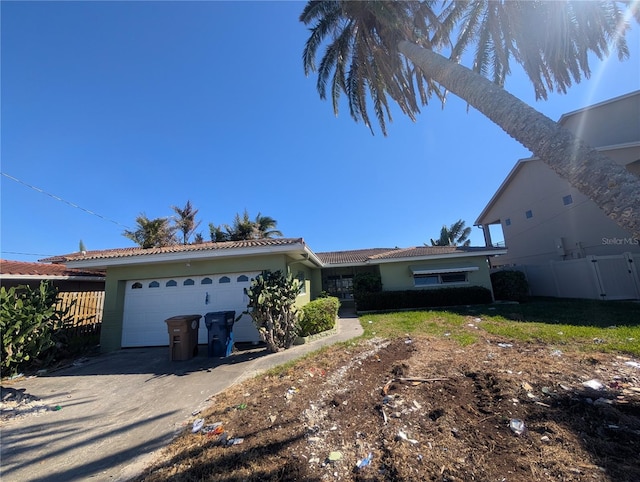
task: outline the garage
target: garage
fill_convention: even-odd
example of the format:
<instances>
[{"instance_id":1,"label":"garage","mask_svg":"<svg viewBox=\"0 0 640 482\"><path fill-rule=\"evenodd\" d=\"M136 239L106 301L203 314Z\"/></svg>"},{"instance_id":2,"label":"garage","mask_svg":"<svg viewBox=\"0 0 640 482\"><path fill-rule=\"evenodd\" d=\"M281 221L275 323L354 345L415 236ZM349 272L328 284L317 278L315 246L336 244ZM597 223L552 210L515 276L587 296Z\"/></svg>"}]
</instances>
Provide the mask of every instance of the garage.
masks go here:
<instances>
[{"instance_id":1,"label":"garage","mask_svg":"<svg viewBox=\"0 0 640 482\"><path fill-rule=\"evenodd\" d=\"M209 312L234 310L237 316L247 309L248 299L244 289L249 288L251 279L257 276L260 272L240 272L211 275L183 277L131 280L126 282L121 347L168 346L168 334L165 320L173 316L189 314L201 314L198 343L207 344L207 331L204 321L204 315ZM234 324L234 338L236 342L256 342L260 340L259 334L249 315L245 314Z\"/></svg>"}]
</instances>

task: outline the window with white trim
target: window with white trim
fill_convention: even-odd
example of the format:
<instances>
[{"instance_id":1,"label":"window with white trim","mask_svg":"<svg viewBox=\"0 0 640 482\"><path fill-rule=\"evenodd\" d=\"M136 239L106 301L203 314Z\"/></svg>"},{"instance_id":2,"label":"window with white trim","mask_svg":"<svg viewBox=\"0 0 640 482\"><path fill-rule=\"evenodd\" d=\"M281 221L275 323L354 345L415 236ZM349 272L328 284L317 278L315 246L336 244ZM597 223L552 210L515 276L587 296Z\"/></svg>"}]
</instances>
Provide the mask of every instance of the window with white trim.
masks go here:
<instances>
[{"instance_id":1,"label":"window with white trim","mask_svg":"<svg viewBox=\"0 0 640 482\"><path fill-rule=\"evenodd\" d=\"M430 269L427 267L411 267L414 281L414 287L437 286L459 284L466 284L469 282L468 277L468 273L480 269L476 266L470 266L466 267L462 267L435 269Z\"/></svg>"}]
</instances>

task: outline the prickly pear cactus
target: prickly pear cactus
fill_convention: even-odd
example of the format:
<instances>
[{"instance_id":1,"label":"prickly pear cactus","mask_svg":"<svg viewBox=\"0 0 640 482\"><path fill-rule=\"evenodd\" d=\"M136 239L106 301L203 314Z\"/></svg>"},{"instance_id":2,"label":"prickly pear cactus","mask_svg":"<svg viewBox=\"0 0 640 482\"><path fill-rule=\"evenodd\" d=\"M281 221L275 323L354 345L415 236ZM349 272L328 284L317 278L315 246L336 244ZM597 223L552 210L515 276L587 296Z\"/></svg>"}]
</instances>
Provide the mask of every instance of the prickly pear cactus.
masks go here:
<instances>
[{"instance_id":1,"label":"prickly pear cactus","mask_svg":"<svg viewBox=\"0 0 640 482\"><path fill-rule=\"evenodd\" d=\"M290 274L285 275L280 271L265 271L260 275L251 281L251 287L246 291L249 298L248 311L269 351L276 352L289 348L297 337L299 329L299 313L295 305L295 300L301 289L301 283Z\"/></svg>"}]
</instances>

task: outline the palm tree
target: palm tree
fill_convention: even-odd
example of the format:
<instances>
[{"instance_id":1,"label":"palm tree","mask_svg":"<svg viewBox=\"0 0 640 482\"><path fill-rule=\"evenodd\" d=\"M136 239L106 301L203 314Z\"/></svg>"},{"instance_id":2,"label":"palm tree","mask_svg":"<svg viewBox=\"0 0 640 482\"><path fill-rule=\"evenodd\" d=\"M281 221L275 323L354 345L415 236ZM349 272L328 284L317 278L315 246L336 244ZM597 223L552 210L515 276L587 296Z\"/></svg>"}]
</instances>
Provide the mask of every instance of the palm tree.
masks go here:
<instances>
[{"instance_id":1,"label":"palm tree","mask_svg":"<svg viewBox=\"0 0 640 482\"><path fill-rule=\"evenodd\" d=\"M627 9L622 11L615 1L588 2L504 1L474 0L467 2L443 2L440 11L433 10L434 2L398 1L308 1L299 19L312 28L303 53L304 73L318 72L317 89L322 99L326 98L326 88L329 81L334 110L337 115L339 96L345 92L352 117L370 127L366 101L370 96L381 131L386 135L386 119L391 120L387 98L394 100L405 114L414 120L421 104L425 106L431 94L443 98L445 92L452 92L485 115L544 162L574 187L590 198L612 219L634 236L640 236L640 179L585 144L570 132L503 89L504 78L510 73L510 60L522 65L533 84L537 98L545 98L549 89L564 92L574 82L590 75L588 53L601 57L608 55L610 38L621 60L629 55L624 37L631 15L640 23L640 9L635 2L621 2ZM472 45L477 46L471 70L459 64L462 54ZM316 66L316 52L325 46L323 59ZM450 59L438 53L446 46L451 50ZM451 39L453 31L458 33L456 39Z\"/></svg>"},{"instance_id":2,"label":"palm tree","mask_svg":"<svg viewBox=\"0 0 640 482\"><path fill-rule=\"evenodd\" d=\"M449 227L448 229L446 225L442 226L439 239L438 240L430 239L431 246L469 246L470 242L469 237L471 233L471 227L465 227L465 222L461 219L460 219Z\"/></svg>"},{"instance_id":3,"label":"palm tree","mask_svg":"<svg viewBox=\"0 0 640 482\"><path fill-rule=\"evenodd\" d=\"M282 232L276 229L277 225L277 221L273 218L268 216L262 216L259 211L254 221L254 224L256 228L259 238L272 238L280 236L283 236Z\"/></svg>"},{"instance_id":4,"label":"palm tree","mask_svg":"<svg viewBox=\"0 0 640 482\"><path fill-rule=\"evenodd\" d=\"M231 241L272 238L282 236L281 231L277 230L277 221L273 218L269 216L263 216L259 211L254 220L251 219L247 210L245 209L242 215L236 213L232 226L227 224L218 226L212 223L209 224L210 235L213 242Z\"/></svg>"},{"instance_id":5,"label":"palm tree","mask_svg":"<svg viewBox=\"0 0 640 482\"><path fill-rule=\"evenodd\" d=\"M168 218L162 218L150 219L143 213L136 218L137 229L133 231L127 230L123 231L124 236L130 239L143 248L162 247L177 244L177 240L175 234L175 227L171 225Z\"/></svg>"},{"instance_id":6,"label":"palm tree","mask_svg":"<svg viewBox=\"0 0 640 482\"><path fill-rule=\"evenodd\" d=\"M172 208L177 215L175 221L175 225L178 231L182 232L182 241L184 245L188 245L190 237L193 235L200 224L200 221L196 222L195 217L198 213L198 209L194 209L189 200L188 200L183 209L177 206L172 206Z\"/></svg>"}]
</instances>

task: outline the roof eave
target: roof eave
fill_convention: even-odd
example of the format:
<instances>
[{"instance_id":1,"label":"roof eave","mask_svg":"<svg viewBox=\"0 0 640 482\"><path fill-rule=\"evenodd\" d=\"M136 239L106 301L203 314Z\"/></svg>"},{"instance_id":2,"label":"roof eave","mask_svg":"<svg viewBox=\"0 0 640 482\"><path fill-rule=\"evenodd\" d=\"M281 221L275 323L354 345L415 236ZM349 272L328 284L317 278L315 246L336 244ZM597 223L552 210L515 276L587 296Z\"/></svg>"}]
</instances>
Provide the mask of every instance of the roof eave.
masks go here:
<instances>
[{"instance_id":1,"label":"roof eave","mask_svg":"<svg viewBox=\"0 0 640 482\"><path fill-rule=\"evenodd\" d=\"M330 263L326 262L321 266L324 268L339 268L344 267L363 266L367 266L371 264L368 260L366 261L348 262Z\"/></svg>"},{"instance_id":2,"label":"roof eave","mask_svg":"<svg viewBox=\"0 0 640 482\"><path fill-rule=\"evenodd\" d=\"M73 276L55 275L37 274L33 275L13 274L2 274L0 277L1 280L9 279L13 280L17 279L24 280L61 280L76 281L99 282L104 282L106 277L92 276Z\"/></svg>"},{"instance_id":3,"label":"roof eave","mask_svg":"<svg viewBox=\"0 0 640 482\"><path fill-rule=\"evenodd\" d=\"M213 259L276 254L298 254L310 252L317 261L316 255L309 251L303 242L278 246L264 246L229 248L217 250L187 251L152 254L140 254L125 256L118 256L110 258L80 259L66 259L66 266L73 268L83 268L106 269L110 267L130 266L139 265L193 261Z\"/></svg>"},{"instance_id":4,"label":"roof eave","mask_svg":"<svg viewBox=\"0 0 640 482\"><path fill-rule=\"evenodd\" d=\"M480 214L474 223L474 226L479 226L484 224L484 218L493 207L516 175L525 163L536 160L539 160L535 157L519 159L511 170L507 175L493 195Z\"/></svg>"},{"instance_id":5,"label":"roof eave","mask_svg":"<svg viewBox=\"0 0 640 482\"><path fill-rule=\"evenodd\" d=\"M636 90L631 92L594 104L566 113L562 114L559 119L557 123L561 125L564 125L568 118L573 117L579 114L590 111L602 106L615 103L627 98L639 95L640 94L640 90Z\"/></svg>"},{"instance_id":6,"label":"roof eave","mask_svg":"<svg viewBox=\"0 0 640 482\"><path fill-rule=\"evenodd\" d=\"M501 249L490 249L472 252L464 251L449 253L436 254L420 256L416 256L397 258L380 259L372 260L370 264L376 264L400 262L412 262L424 260L425 261L440 259L462 258L469 257L494 256L507 254L507 248Z\"/></svg>"}]
</instances>

